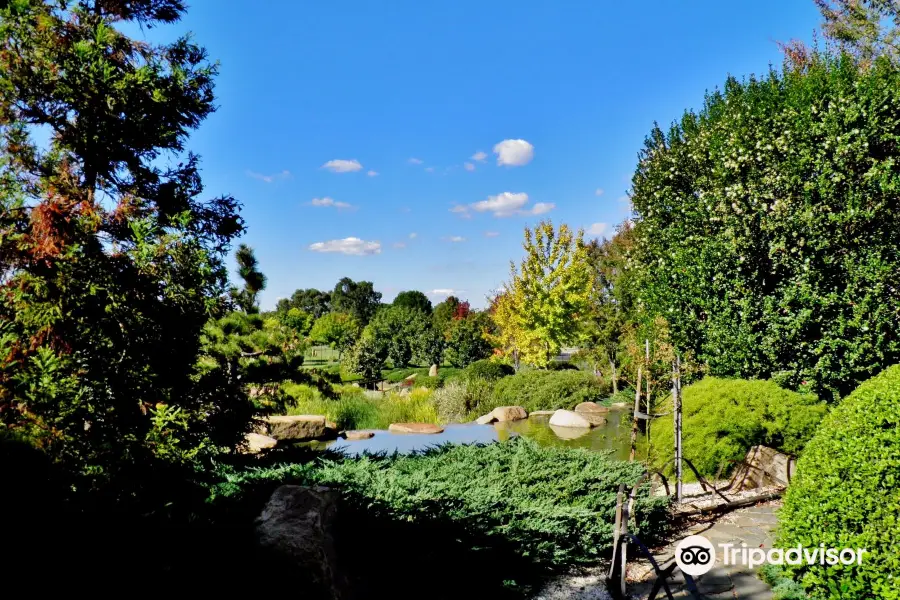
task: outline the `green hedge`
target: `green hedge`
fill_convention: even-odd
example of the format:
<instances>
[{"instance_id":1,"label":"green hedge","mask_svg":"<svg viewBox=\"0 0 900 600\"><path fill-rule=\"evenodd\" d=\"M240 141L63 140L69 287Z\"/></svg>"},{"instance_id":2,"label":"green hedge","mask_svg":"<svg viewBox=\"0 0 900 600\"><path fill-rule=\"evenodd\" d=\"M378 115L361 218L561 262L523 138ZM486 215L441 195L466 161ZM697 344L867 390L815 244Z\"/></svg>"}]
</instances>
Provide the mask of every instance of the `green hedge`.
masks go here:
<instances>
[{"instance_id":1,"label":"green hedge","mask_svg":"<svg viewBox=\"0 0 900 600\"><path fill-rule=\"evenodd\" d=\"M796 456L801 451L826 413L827 407L813 396L785 390L770 381L729 379L707 377L699 382L685 387L683 391L683 440L684 456L694 464L703 476L714 477L723 464L727 475L735 462L743 459L750 447L762 444ZM651 427L651 461L659 467L665 466L666 472L671 472L673 454L673 423L671 415L654 421Z\"/></svg>"},{"instance_id":2,"label":"green hedge","mask_svg":"<svg viewBox=\"0 0 900 600\"><path fill-rule=\"evenodd\" d=\"M786 547L797 545L860 548L869 550L861 565L791 567L795 576L814 598L900 600L900 364L865 382L839 404L823 422L798 462L796 477L789 488L780 514L779 545Z\"/></svg>"},{"instance_id":3,"label":"green hedge","mask_svg":"<svg viewBox=\"0 0 900 600\"><path fill-rule=\"evenodd\" d=\"M359 514L341 513L350 534L350 549L356 546L365 559L358 561L359 566L371 567L387 586L397 582L380 571L382 560L389 572L397 572L406 587L421 578L433 584L436 571L453 574L452 581L441 582L442 590L457 584L469 590L462 596L441 592L438 597L467 597L477 588L479 597L495 597L493 587L521 586L530 580L579 563L593 563L609 553L612 538L617 490L621 481L631 486L642 473L642 465L612 460L605 455L578 450L541 447L523 437L502 444L445 446L416 455L321 460L311 464L286 464L234 473L213 489L212 503L261 503L278 484L324 485L341 489L350 507L359 507ZM646 486L639 494L636 513L638 530L643 538L653 539L666 525L667 499L649 496ZM363 531L368 540L377 540L378 551L373 554L371 545L352 542ZM251 505L249 515L259 510Z\"/></svg>"},{"instance_id":4,"label":"green hedge","mask_svg":"<svg viewBox=\"0 0 900 600\"><path fill-rule=\"evenodd\" d=\"M496 380L511 375L515 374L515 371L511 366L488 360L481 360L471 363L464 371L465 376L469 378L479 378L489 380Z\"/></svg>"},{"instance_id":5,"label":"green hedge","mask_svg":"<svg viewBox=\"0 0 900 600\"><path fill-rule=\"evenodd\" d=\"M503 378L496 383L491 401L493 406L514 405L524 406L529 412L535 410L570 409L582 402L589 401L602 402L609 393L609 385L590 373L578 371L554 371L534 370Z\"/></svg>"}]
</instances>

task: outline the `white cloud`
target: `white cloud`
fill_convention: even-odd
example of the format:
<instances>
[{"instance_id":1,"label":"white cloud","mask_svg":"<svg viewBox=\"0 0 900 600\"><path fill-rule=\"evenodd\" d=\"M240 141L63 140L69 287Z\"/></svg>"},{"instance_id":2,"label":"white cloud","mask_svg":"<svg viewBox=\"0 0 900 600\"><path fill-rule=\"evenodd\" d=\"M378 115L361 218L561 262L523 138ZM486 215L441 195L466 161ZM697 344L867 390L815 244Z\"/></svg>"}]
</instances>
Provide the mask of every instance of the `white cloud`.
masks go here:
<instances>
[{"instance_id":1,"label":"white cloud","mask_svg":"<svg viewBox=\"0 0 900 600\"><path fill-rule=\"evenodd\" d=\"M410 164L417 165L421 165L424 161L418 158L412 157L408 159L408 163Z\"/></svg>"},{"instance_id":2,"label":"white cloud","mask_svg":"<svg viewBox=\"0 0 900 600\"><path fill-rule=\"evenodd\" d=\"M312 251L326 253L341 253L347 255L361 256L379 254L381 253L381 244L377 241L368 241L353 237L344 238L344 239L313 243L308 248Z\"/></svg>"},{"instance_id":3,"label":"white cloud","mask_svg":"<svg viewBox=\"0 0 900 600\"><path fill-rule=\"evenodd\" d=\"M465 170L470 172L475 170L475 166L473 163L467 162L464 165Z\"/></svg>"},{"instance_id":4,"label":"white cloud","mask_svg":"<svg viewBox=\"0 0 900 600\"><path fill-rule=\"evenodd\" d=\"M601 188L597 188L595 191L595 196L601 196L604 194L604 190Z\"/></svg>"},{"instance_id":5,"label":"white cloud","mask_svg":"<svg viewBox=\"0 0 900 600\"><path fill-rule=\"evenodd\" d=\"M469 209L467 206L463 205L454 205L450 210L450 212L458 214L462 214L467 213Z\"/></svg>"},{"instance_id":6,"label":"white cloud","mask_svg":"<svg viewBox=\"0 0 900 600\"><path fill-rule=\"evenodd\" d=\"M266 183L271 183L277 180L282 180L287 179L291 177L290 171L286 170L276 174L271 175L267 175L248 170L246 173L249 177L260 180Z\"/></svg>"},{"instance_id":7,"label":"white cloud","mask_svg":"<svg viewBox=\"0 0 900 600\"><path fill-rule=\"evenodd\" d=\"M500 233L495 231L485 231L484 233L485 237L492 238L497 237L501 234Z\"/></svg>"},{"instance_id":8,"label":"white cloud","mask_svg":"<svg viewBox=\"0 0 900 600\"><path fill-rule=\"evenodd\" d=\"M434 289L429 292L429 295L440 296L449 296L451 295L465 293L465 290L457 290L450 288L437 288L439 289Z\"/></svg>"},{"instance_id":9,"label":"white cloud","mask_svg":"<svg viewBox=\"0 0 900 600\"><path fill-rule=\"evenodd\" d=\"M367 176L372 177L378 176L380 174L376 171L374 170L370 170L367 172Z\"/></svg>"},{"instance_id":10,"label":"white cloud","mask_svg":"<svg viewBox=\"0 0 900 600\"><path fill-rule=\"evenodd\" d=\"M518 166L522 166L527 164L533 159L534 153L534 149L533 145L526 141L521 139L507 139L495 145L492 151L498 156L497 161L497 165Z\"/></svg>"},{"instance_id":11,"label":"white cloud","mask_svg":"<svg viewBox=\"0 0 900 600\"><path fill-rule=\"evenodd\" d=\"M465 242L467 238L460 236L452 236L445 238L448 241L454 243L458 243Z\"/></svg>"},{"instance_id":12,"label":"white cloud","mask_svg":"<svg viewBox=\"0 0 900 600\"><path fill-rule=\"evenodd\" d=\"M477 162L481 162L485 160L487 157L487 153L484 152L479 150L474 154L471 157L471 159Z\"/></svg>"},{"instance_id":13,"label":"white cloud","mask_svg":"<svg viewBox=\"0 0 900 600\"><path fill-rule=\"evenodd\" d=\"M591 224L587 230L587 234L598 237L604 235L608 230L610 226L606 223L599 222Z\"/></svg>"},{"instance_id":14,"label":"white cloud","mask_svg":"<svg viewBox=\"0 0 900 600\"><path fill-rule=\"evenodd\" d=\"M393 247L397 249L401 249L406 248L406 243L402 242L395 242L393 245Z\"/></svg>"},{"instance_id":15,"label":"white cloud","mask_svg":"<svg viewBox=\"0 0 900 600\"><path fill-rule=\"evenodd\" d=\"M426 166L425 171L429 173L433 173L434 171L434 167L427 167Z\"/></svg>"},{"instance_id":16,"label":"white cloud","mask_svg":"<svg viewBox=\"0 0 900 600\"><path fill-rule=\"evenodd\" d=\"M549 212L554 209L556 205L553 203L536 203L531 209L522 212L522 214L539 215Z\"/></svg>"},{"instance_id":17,"label":"white cloud","mask_svg":"<svg viewBox=\"0 0 900 600\"><path fill-rule=\"evenodd\" d=\"M312 206L321 207L333 207L340 210L353 209L357 208L347 202L337 201L329 197L324 197L322 198L313 198L310 203Z\"/></svg>"},{"instance_id":18,"label":"white cloud","mask_svg":"<svg viewBox=\"0 0 900 600\"><path fill-rule=\"evenodd\" d=\"M361 163L355 159L350 160L338 159L327 161L322 167L320 167L335 173L342 173L355 172L360 170L363 168Z\"/></svg>"},{"instance_id":19,"label":"white cloud","mask_svg":"<svg viewBox=\"0 0 900 600\"><path fill-rule=\"evenodd\" d=\"M503 192L497 195L491 196L487 199L472 204L471 208L478 212L492 212L495 217L506 217L514 215L528 202L528 195L525 193L519 193Z\"/></svg>"},{"instance_id":20,"label":"white cloud","mask_svg":"<svg viewBox=\"0 0 900 600\"><path fill-rule=\"evenodd\" d=\"M414 232L413 232L409 234L409 239L415 239L418 237L418 233Z\"/></svg>"}]
</instances>

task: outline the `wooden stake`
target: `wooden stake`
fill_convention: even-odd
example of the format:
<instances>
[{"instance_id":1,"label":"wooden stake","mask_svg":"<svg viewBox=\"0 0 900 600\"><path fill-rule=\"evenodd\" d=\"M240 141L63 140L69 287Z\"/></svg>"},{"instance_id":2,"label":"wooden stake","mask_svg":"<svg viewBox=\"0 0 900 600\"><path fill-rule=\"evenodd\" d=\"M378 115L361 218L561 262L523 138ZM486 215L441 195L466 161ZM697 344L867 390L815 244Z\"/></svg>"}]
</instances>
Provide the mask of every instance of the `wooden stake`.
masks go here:
<instances>
[{"instance_id":1,"label":"wooden stake","mask_svg":"<svg viewBox=\"0 0 900 600\"><path fill-rule=\"evenodd\" d=\"M672 388L673 400L675 451L676 485L676 502L681 504L682 498L683 483L682 444L682 415L681 392L680 369L680 360L677 356L673 364L673 384Z\"/></svg>"},{"instance_id":2,"label":"wooden stake","mask_svg":"<svg viewBox=\"0 0 900 600\"><path fill-rule=\"evenodd\" d=\"M639 364L637 373L637 377L633 418L633 422L631 436L631 448L629 461L634 462L636 455L636 449L638 429L638 414L640 410L641 380L642 374L642 368Z\"/></svg>"}]
</instances>

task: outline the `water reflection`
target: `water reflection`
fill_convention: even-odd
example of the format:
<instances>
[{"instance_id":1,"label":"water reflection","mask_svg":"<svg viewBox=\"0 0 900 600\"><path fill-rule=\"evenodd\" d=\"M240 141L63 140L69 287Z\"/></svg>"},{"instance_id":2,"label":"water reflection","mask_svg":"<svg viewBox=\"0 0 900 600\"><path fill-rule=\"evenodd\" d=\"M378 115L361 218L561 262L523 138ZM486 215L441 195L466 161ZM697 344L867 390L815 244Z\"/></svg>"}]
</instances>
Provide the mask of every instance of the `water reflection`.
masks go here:
<instances>
[{"instance_id":1,"label":"water reflection","mask_svg":"<svg viewBox=\"0 0 900 600\"><path fill-rule=\"evenodd\" d=\"M487 443L495 441L504 441L518 435L527 437L544 446L583 448L593 451L611 451L613 457L627 460L630 452L630 438L631 424L628 411L612 409L607 415L607 424L589 429L559 427L549 425L549 415L533 416L525 420L484 425L479 425L472 423L447 425L442 434L395 434L385 431L377 431L373 438L355 441L340 440L314 443L314 447L341 450L351 455L367 452L407 453L446 443Z\"/></svg>"}]
</instances>

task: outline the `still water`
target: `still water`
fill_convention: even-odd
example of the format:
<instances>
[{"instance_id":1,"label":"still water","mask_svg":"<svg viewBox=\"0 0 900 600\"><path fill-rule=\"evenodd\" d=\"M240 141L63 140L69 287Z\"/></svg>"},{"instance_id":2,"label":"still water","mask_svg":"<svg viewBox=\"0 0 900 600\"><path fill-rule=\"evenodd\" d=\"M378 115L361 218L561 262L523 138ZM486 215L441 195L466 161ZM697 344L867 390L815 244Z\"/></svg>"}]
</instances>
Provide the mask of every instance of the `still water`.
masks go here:
<instances>
[{"instance_id":1,"label":"still water","mask_svg":"<svg viewBox=\"0 0 900 600\"><path fill-rule=\"evenodd\" d=\"M630 451L630 440L631 422L627 410L611 409L607 416L607 424L589 429L568 428L549 425L549 416L533 416L524 420L486 425L479 425L472 423L447 425L442 434L395 434L385 431L377 431L372 439L354 441L340 440L316 443L316 447L342 451L351 455L366 452L405 453L447 443L486 443L506 440L519 435L533 439L540 445L575 448L583 448L593 451L611 451L614 458L627 459Z\"/></svg>"}]
</instances>

